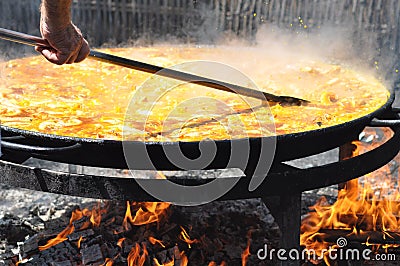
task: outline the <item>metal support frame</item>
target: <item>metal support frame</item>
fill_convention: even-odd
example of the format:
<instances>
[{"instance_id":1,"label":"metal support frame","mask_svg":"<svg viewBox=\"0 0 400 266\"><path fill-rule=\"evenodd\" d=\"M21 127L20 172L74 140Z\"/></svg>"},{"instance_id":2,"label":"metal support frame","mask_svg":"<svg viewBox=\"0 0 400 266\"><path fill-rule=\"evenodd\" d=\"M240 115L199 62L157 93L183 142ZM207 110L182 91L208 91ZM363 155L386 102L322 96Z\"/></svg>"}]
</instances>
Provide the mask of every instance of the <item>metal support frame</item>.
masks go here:
<instances>
[{"instance_id":1,"label":"metal support frame","mask_svg":"<svg viewBox=\"0 0 400 266\"><path fill-rule=\"evenodd\" d=\"M350 159L317 167L305 169L299 169L288 166L282 163L274 166L262 184L255 191L249 191L248 186L252 171L247 172L245 177L240 177L238 182L231 190L218 200L228 200L258 198L262 198L276 220L281 230L281 248L289 249L294 248L300 249L299 243L300 229L301 192L308 190L323 187L348 181L373 171L384 165L397 155L400 148L400 127L393 127L394 136L378 148ZM11 154L5 154L0 161L0 182L13 186L67 195L118 200L155 201L160 201L151 196L131 178L123 178L88 175L58 172L26 166L19 164L27 157L19 156L12 158ZM198 185L210 180L178 178L173 180L183 185ZM286 266L299 265L300 261L281 261L281 265ZM169 180L149 179L145 181L159 185ZM221 178L222 182L231 178ZM11 158L10 162L4 160Z\"/></svg>"},{"instance_id":2,"label":"metal support frame","mask_svg":"<svg viewBox=\"0 0 400 266\"><path fill-rule=\"evenodd\" d=\"M288 252L292 249L297 249L300 253L300 237L301 215L301 192L297 192L292 194L286 195L267 197L261 198L275 219L279 227L281 232L280 247ZM301 261L286 260L277 262L282 266L299 266Z\"/></svg>"}]
</instances>

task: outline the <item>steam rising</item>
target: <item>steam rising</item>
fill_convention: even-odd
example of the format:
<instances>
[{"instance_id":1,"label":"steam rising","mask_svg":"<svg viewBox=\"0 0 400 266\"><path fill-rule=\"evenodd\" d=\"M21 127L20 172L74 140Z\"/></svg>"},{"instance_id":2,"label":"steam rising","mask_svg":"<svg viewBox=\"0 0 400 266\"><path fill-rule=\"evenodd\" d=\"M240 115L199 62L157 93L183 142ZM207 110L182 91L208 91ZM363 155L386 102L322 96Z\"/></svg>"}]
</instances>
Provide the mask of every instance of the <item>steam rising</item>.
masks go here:
<instances>
[{"instance_id":1,"label":"steam rising","mask_svg":"<svg viewBox=\"0 0 400 266\"><path fill-rule=\"evenodd\" d=\"M390 31L400 28L397 11L400 5L397 1L384 1L379 4L369 1L273 1L267 0L245 1L179 1L180 5L170 2L168 8L170 14L164 14L165 8L164 4L151 3L144 9L148 10L136 18L141 11L134 4L139 1L132 0L132 5L127 6L126 11L134 8L131 14L127 11L130 25L122 25L111 19L119 19L109 14L103 14L101 10L95 10L96 14L89 16L86 0L73 5L73 20L81 28L93 47L100 43L106 47L117 46L148 45L159 42L202 44L250 45L259 49L261 53L269 53L282 59L305 56L321 58L327 60L350 64L359 68L369 69L390 80L396 79L399 74L395 72L396 53L395 49L399 46L397 36ZM39 22L38 0L27 6L24 1L3 0L0 11L2 27L37 35ZM35 53L32 48L0 41L1 59L10 59ZM26 14L22 14L20 10L26 10ZM367 5L360 2L372 2ZM120 42L124 35L124 43Z\"/></svg>"}]
</instances>

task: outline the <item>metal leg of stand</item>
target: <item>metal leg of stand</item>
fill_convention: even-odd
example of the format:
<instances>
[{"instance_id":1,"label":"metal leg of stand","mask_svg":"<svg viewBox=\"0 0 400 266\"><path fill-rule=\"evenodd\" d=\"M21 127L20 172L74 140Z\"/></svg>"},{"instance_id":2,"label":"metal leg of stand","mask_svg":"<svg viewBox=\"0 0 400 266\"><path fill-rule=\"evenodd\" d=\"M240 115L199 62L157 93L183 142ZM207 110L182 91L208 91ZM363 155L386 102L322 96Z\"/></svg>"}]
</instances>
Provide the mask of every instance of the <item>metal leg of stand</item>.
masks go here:
<instances>
[{"instance_id":1,"label":"metal leg of stand","mask_svg":"<svg viewBox=\"0 0 400 266\"><path fill-rule=\"evenodd\" d=\"M356 149L357 148L355 144L353 144L350 142L349 142L339 147L339 159L340 161L345 160L351 158L355 155L354 152ZM338 184L338 191L347 187L348 188L354 184L356 183L349 181L347 182Z\"/></svg>"},{"instance_id":2,"label":"metal leg of stand","mask_svg":"<svg viewBox=\"0 0 400 266\"><path fill-rule=\"evenodd\" d=\"M301 215L301 192L297 192L293 193L288 193L288 195L283 195L271 197L267 197L263 198L263 201L266 205L277 222L281 232L280 248L287 250L285 256L287 258L289 250L296 249L300 252L300 237ZM299 266L301 261L292 260L288 259L288 260L279 261L279 265L284 266Z\"/></svg>"}]
</instances>

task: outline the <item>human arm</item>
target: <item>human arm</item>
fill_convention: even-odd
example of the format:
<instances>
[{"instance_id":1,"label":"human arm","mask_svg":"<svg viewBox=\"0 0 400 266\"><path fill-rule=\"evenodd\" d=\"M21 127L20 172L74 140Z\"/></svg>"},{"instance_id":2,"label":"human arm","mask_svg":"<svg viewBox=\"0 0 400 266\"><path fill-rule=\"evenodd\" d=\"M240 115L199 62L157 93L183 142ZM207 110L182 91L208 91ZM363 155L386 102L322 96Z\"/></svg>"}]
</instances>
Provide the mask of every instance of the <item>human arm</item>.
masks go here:
<instances>
[{"instance_id":1,"label":"human arm","mask_svg":"<svg viewBox=\"0 0 400 266\"><path fill-rule=\"evenodd\" d=\"M47 48L40 47L36 47L36 50L42 54L48 61L60 65L66 63L68 64L80 62L88 56L90 49L87 41L83 37L80 30L71 22L71 10L72 0L42 0L41 10L40 30L43 38L48 41L51 47Z\"/></svg>"}]
</instances>

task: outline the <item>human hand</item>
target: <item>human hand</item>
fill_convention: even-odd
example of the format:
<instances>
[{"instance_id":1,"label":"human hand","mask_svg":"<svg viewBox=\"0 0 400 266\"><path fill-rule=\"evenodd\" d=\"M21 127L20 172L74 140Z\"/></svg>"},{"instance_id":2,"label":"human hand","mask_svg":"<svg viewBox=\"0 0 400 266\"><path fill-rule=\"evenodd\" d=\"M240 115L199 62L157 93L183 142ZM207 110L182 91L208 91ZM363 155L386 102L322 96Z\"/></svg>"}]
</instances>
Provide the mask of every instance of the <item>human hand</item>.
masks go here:
<instances>
[{"instance_id":1,"label":"human hand","mask_svg":"<svg viewBox=\"0 0 400 266\"><path fill-rule=\"evenodd\" d=\"M87 41L83 37L80 30L71 22L68 23L67 26L61 27L56 27L48 22L42 19L40 26L40 30L43 38L49 43L50 47L36 47L35 50L41 53L46 59L52 63L60 65L65 64L77 63L82 61L89 55L90 49Z\"/></svg>"}]
</instances>

